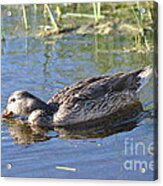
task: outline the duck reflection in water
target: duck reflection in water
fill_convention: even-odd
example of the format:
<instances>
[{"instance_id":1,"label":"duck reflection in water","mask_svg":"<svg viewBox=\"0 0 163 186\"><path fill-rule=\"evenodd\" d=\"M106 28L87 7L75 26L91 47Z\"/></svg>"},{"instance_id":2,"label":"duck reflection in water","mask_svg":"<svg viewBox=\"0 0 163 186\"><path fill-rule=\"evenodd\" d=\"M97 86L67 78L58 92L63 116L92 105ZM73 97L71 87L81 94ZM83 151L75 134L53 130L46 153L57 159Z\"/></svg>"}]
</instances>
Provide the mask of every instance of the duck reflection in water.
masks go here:
<instances>
[{"instance_id":1,"label":"duck reflection in water","mask_svg":"<svg viewBox=\"0 0 163 186\"><path fill-rule=\"evenodd\" d=\"M103 138L121 132L125 132L130 131L138 126L141 121L145 118L150 116L150 112L146 111L142 111L142 104L139 102L135 108L134 118L133 116L133 111L131 116L127 115L126 114L126 110L121 111L121 115L123 114L124 119L120 121L121 120L115 118L115 122L109 123L107 122L109 122L108 118L104 118L103 120L100 120L94 124L92 123L85 123L85 125L79 125L62 127L58 127L52 128L46 127L32 126L22 120L15 118L10 119L7 121L10 135L11 135L14 140L15 145L16 144L27 145L38 142L46 141L52 139L50 138L54 138L73 139L78 139L99 138ZM114 115L111 117L116 117L117 113ZM50 130L50 136L48 133ZM125 108L128 109L130 108Z\"/></svg>"}]
</instances>

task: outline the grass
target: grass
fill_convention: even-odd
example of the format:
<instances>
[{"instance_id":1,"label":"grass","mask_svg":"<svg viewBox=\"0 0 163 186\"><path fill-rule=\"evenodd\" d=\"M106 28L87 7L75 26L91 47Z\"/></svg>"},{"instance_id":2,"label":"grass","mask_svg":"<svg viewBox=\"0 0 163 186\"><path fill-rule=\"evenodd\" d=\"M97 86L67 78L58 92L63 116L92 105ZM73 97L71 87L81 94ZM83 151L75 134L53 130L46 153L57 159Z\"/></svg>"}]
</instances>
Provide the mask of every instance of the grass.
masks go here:
<instances>
[{"instance_id":1,"label":"grass","mask_svg":"<svg viewBox=\"0 0 163 186\"><path fill-rule=\"evenodd\" d=\"M30 33L31 15L34 14L38 19L36 20L44 19L46 20L42 26L44 26L44 28L48 28L48 35L53 34L57 34L66 27L66 28L70 26L75 28L77 26L91 23L95 25L94 29L96 30L99 29L97 33L112 34L112 29L114 34L121 32L133 36L134 43L134 47L139 48L143 48L147 50L151 50L154 35L153 32L158 30L153 30L156 19L155 4L151 1L152 2L147 1L149 2L121 3L116 2L112 3L99 3L101 2L93 3L79 3L57 4L45 4L39 5L35 4L31 5L13 5L3 6L3 8L9 9L11 8L16 10L17 14L19 14L20 6L22 6L22 13L18 16L22 16L25 30L28 30ZM110 21L111 25L110 30L107 25ZM107 28L108 32L105 32ZM44 36L44 34L39 34L42 35Z\"/></svg>"}]
</instances>

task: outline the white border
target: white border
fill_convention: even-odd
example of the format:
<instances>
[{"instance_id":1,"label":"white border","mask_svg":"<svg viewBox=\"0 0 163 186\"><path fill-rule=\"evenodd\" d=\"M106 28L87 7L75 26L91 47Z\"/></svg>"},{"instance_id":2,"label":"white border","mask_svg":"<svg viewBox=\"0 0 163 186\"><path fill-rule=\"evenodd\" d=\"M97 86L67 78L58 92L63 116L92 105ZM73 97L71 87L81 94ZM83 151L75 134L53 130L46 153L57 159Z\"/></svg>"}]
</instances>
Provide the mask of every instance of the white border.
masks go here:
<instances>
[{"instance_id":1,"label":"white border","mask_svg":"<svg viewBox=\"0 0 163 186\"><path fill-rule=\"evenodd\" d=\"M60 3L62 2L67 3L67 2L71 3L76 2L76 3L89 2L99 2L100 0L91 0L93 1L89 0L21 0L23 1L19 0L13 0L15 1L9 0L1 0L1 3L0 4L33 4L37 3L35 4L51 3L53 4L54 3ZM129 2L134 1L132 2L137 1L135 0L101 0L102 3L103 2ZM136 0L138 1L144 1L146 0ZM161 1L162 0L158 0L157 2ZM149 0L147 1L151 1L153 0Z\"/></svg>"},{"instance_id":2,"label":"white border","mask_svg":"<svg viewBox=\"0 0 163 186\"><path fill-rule=\"evenodd\" d=\"M68 180L48 179L38 179L34 178L30 179L24 178L0 178L0 184L3 186L9 186L13 185L20 186L25 186L32 185L36 184L40 186L45 185L49 186L52 185L56 184L60 184L60 186L74 186L78 185L79 186L83 185L96 186L98 185L103 186L107 184L113 184L117 186L124 184L127 186L140 184L147 185L155 184L159 185L163 185L163 179L161 178L163 170L162 165L163 161L162 160L163 153L162 155L163 134L162 136L161 133L163 130L163 114L159 114L159 180L155 182L156 183L150 182L124 181L113 181L87 180ZM159 111L163 111L163 88L161 88L163 84L163 57L163 52L160 51L163 49L163 39L162 35L163 31L163 0L156 0L159 4L159 21L160 19L159 23ZM39 4L44 3L50 3L71 2L92 2L93 1L86 0L57 0L39 0L41 1L35 0L13 0L15 1L9 0L1 0L0 4L31 4L35 3ZM118 1L124 1L122 0L103 0L103 2L106 1L111 1L109 2ZM92 0L95 2L97 2L97 0ZM129 1L133 1L135 0L131 0Z\"/></svg>"}]
</instances>

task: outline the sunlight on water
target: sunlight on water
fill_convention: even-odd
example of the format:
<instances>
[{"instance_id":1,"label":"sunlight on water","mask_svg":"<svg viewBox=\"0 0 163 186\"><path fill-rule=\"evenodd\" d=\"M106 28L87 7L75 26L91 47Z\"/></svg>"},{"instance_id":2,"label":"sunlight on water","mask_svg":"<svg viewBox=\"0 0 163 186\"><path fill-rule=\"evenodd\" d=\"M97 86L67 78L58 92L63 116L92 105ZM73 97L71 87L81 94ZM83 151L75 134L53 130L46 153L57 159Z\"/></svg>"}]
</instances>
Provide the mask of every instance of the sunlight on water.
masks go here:
<instances>
[{"instance_id":1,"label":"sunlight on water","mask_svg":"<svg viewBox=\"0 0 163 186\"><path fill-rule=\"evenodd\" d=\"M122 35L109 35L105 36L95 35L65 35L60 38L51 37L47 38L40 38L33 36L27 36L24 30L14 31L14 24L19 21L19 17L13 17L11 22L8 17L2 17L2 30L6 32L5 39L2 43L2 109L4 109L8 97L11 92L21 89L26 89L46 101L55 93L66 86L88 77L106 74L112 74L121 71L127 71L139 68L152 63L153 57L153 53L148 53L142 54L134 52L128 53L123 52L122 48L130 44L132 40L126 36ZM143 119L139 126L128 131L110 135L106 134L101 137L97 136L80 139L76 136L77 139L66 139L66 136L58 136L58 132L52 131L45 134L40 132L38 136L27 126L8 124L3 121L2 130L2 176L37 177L77 178L116 179L152 179L153 172L148 169L143 174L138 170L125 172L124 163L127 159L132 159L136 160L143 159L150 162L154 158L147 153L142 156L142 152L128 156L124 155L125 148L124 143L126 138L131 139L135 142L141 142L148 146L153 140L154 124L152 119ZM144 107L148 109L153 107L153 100L152 79L143 90L140 96ZM9 27L11 31L8 31Z\"/></svg>"}]
</instances>

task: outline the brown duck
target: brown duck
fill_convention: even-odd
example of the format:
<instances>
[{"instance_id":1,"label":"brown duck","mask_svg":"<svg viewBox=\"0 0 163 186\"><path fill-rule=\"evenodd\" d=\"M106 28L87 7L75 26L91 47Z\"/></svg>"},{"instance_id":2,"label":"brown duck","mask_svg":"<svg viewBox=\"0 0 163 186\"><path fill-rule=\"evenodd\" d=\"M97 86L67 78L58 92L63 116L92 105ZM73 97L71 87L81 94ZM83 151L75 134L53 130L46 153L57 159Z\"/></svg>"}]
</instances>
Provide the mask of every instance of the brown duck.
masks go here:
<instances>
[{"instance_id":1,"label":"brown duck","mask_svg":"<svg viewBox=\"0 0 163 186\"><path fill-rule=\"evenodd\" d=\"M113 121L119 121L123 118L127 119L128 115L135 115L135 107L137 111L143 110L139 100L138 94L141 89L148 81L152 73L152 68L148 66L138 70L126 73L120 73L110 76L107 75L98 77L92 77L76 83L76 84L66 87L52 97L47 103L29 93L29 92L20 90L13 93L9 96L7 105L3 115L4 118L8 118L14 115L22 116L27 115L28 117L28 121L31 125L46 126L50 125L53 126L73 126L78 124L87 125L91 125L91 123L98 123L108 120L109 123ZM121 111L125 110L125 114Z\"/></svg>"}]
</instances>

